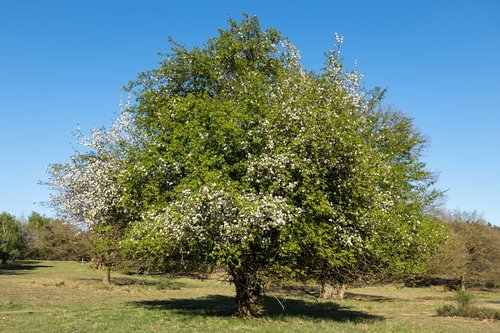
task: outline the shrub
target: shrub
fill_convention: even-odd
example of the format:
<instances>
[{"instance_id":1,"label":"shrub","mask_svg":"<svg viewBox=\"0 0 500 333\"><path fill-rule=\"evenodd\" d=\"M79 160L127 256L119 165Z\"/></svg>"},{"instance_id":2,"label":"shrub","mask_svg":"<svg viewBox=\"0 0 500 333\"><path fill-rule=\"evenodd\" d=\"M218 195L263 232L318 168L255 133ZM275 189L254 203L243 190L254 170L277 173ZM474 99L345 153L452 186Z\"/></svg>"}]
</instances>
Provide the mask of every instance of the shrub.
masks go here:
<instances>
[{"instance_id":1,"label":"shrub","mask_svg":"<svg viewBox=\"0 0 500 333\"><path fill-rule=\"evenodd\" d=\"M472 311L473 307L473 304L476 302L477 298L471 293L463 291L457 291L455 295L455 300L457 303L457 311L465 316Z\"/></svg>"},{"instance_id":2,"label":"shrub","mask_svg":"<svg viewBox=\"0 0 500 333\"><path fill-rule=\"evenodd\" d=\"M500 285L495 282L490 280L485 283L485 287L489 289L493 289L499 287Z\"/></svg>"},{"instance_id":3,"label":"shrub","mask_svg":"<svg viewBox=\"0 0 500 333\"><path fill-rule=\"evenodd\" d=\"M456 316L457 310L457 309L454 305L448 304L446 304L436 309L438 316Z\"/></svg>"},{"instance_id":4,"label":"shrub","mask_svg":"<svg viewBox=\"0 0 500 333\"><path fill-rule=\"evenodd\" d=\"M458 291L455 296L455 300L458 305L447 304L440 307L436 309L438 316L455 316L472 318L484 320L500 320L500 311L497 311L492 308L473 306L477 299L472 293L462 291Z\"/></svg>"}]
</instances>

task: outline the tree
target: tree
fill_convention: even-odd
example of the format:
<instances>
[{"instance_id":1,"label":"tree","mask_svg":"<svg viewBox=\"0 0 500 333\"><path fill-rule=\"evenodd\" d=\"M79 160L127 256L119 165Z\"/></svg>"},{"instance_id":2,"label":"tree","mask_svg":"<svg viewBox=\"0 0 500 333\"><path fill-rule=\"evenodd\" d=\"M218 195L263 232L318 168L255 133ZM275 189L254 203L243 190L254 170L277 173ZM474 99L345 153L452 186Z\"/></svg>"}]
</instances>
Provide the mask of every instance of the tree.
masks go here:
<instances>
[{"instance_id":1,"label":"tree","mask_svg":"<svg viewBox=\"0 0 500 333\"><path fill-rule=\"evenodd\" d=\"M53 164L49 166L49 180L45 183L56 192L51 198L50 204L57 209L62 218L76 225L81 225L89 231L94 245L94 257L97 265L103 266L105 271L103 282L110 284L110 271L120 257L120 252L117 247L120 240L122 231L129 221L134 218L133 209L122 205L123 189L120 180L123 172L131 161L127 159L130 150L133 150L135 142L132 136L133 121L125 109L110 129L93 130L91 136L87 137L79 132L79 144L84 148L80 151L76 151L68 163Z\"/></svg>"},{"instance_id":2,"label":"tree","mask_svg":"<svg viewBox=\"0 0 500 333\"><path fill-rule=\"evenodd\" d=\"M480 215L475 212L453 211L455 212L439 212L438 217L450 230L450 234L448 239L443 247L431 257L428 272L431 274L445 276L451 278L458 279L459 283L458 288L461 290L465 290L467 284L474 283L483 283L497 280L500 272L500 232L485 221Z\"/></svg>"},{"instance_id":3,"label":"tree","mask_svg":"<svg viewBox=\"0 0 500 333\"><path fill-rule=\"evenodd\" d=\"M5 264L9 258L13 260L20 256L20 255L23 250L24 244L21 232L21 226L19 221L13 216L7 213L3 212L0 215L0 256L1 264Z\"/></svg>"},{"instance_id":4,"label":"tree","mask_svg":"<svg viewBox=\"0 0 500 333\"><path fill-rule=\"evenodd\" d=\"M174 42L171 51L157 69L141 74L128 88L136 94L137 102L131 109L138 127L146 138L135 154L137 161L126 170L122 202L125 206L136 207L142 212L141 217L129 224L126 237L121 243L138 258L145 258L167 268L219 266L225 269L236 289L237 314L246 317L256 317L262 312L262 296L268 283L296 279L346 283L360 279L369 279L383 274L402 275L421 270L427 257L434 249L440 234L426 213L438 195L431 189L435 179L425 168L420 156L427 140L415 128L411 120L400 112L379 107L383 91L377 88L370 92L359 87L361 76L355 70L345 71L340 52L342 38L337 36L338 46L327 54L326 66L319 74L303 70L298 52L291 43L274 29L262 30L256 17L246 16L240 24L230 20L228 30L219 30L219 36L209 40L204 48L188 49Z\"/></svg>"},{"instance_id":5,"label":"tree","mask_svg":"<svg viewBox=\"0 0 500 333\"><path fill-rule=\"evenodd\" d=\"M47 254L46 252L51 250L52 246L46 243L44 239L49 229L50 219L35 212L32 212L27 221L25 228L27 250L26 257L33 259L42 259L47 260Z\"/></svg>"},{"instance_id":6,"label":"tree","mask_svg":"<svg viewBox=\"0 0 500 333\"><path fill-rule=\"evenodd\" d=\"M25 228L26 238L26 252L25 256L32 259L51 260L89 260L91 251L88 233L85 231L77 228L73 225L58 219L49 218L32 211L32 213L28 218Z\"/></svg>"}]
</instances>

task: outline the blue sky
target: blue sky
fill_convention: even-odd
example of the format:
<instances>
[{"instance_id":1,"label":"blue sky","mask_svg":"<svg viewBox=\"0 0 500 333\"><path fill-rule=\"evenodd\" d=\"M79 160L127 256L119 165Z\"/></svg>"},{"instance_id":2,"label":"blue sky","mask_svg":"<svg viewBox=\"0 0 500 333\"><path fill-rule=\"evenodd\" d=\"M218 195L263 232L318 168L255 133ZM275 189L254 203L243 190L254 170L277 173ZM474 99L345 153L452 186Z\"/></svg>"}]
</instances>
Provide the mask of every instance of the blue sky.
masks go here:
<instances>
[{"instance_id":1,"label":"blue sky","mask_svg":"<svg viewBox=\"0 0 500 333\"><path fill-rule=\"evenodd\" d=\"M429 169L439 173L438 187L447 191L446 205L448 209L476 210L492 223L500 226L500 62L500 2L495 0L457 1L246 1L92 1L21 0L0 2L0 209L20 217L29 215L33 210L52 216L53 211L38 204L49 199L49 190L37 183L46 179L45 169L49 163L66 161L72 153L77 125L86 131L108 125L118 113L121 89L140 72L155 67L160 59L156 53L168 51L168 35L188 46L202 45L207 39L216 35L218 28L225 28L228 17L240 21L243 12L258 16L264 27L274 26L300 49L305 68L316 70L322 67L325 52L334 45L334 31L345 37L343 52L348 65L357 60L358 69L366 75L366 87L377 85L389 88L385 104L393 105L413 117L418 128L429 137L431 144L424 157Z\"/></svg>"}]
</instances>

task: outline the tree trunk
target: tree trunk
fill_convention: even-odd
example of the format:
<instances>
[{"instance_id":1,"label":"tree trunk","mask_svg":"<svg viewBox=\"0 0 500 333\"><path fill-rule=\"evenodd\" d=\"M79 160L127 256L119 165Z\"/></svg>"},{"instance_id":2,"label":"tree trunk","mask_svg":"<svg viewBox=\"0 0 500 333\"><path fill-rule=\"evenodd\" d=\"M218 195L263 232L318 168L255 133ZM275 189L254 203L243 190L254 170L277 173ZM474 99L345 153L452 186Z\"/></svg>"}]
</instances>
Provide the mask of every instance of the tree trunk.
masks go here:
<instances>
[{"instance_id":1,"label":"tree trunk","mask_svg":"<svg viewBox=\"0 0 500 333\"><path fill-rule=\"evenodd\" d=\"M104 267L103 284L108 285L112 284L111 283L110 273L111 271L111 267L105 266L107 267Z\"/></svg>"},{"instance_id":2,"label":"tree trunk","mask_svg":"<svg viewBox=\"0 0 500 333\"><path fill-rule=\"evenodd\" d=\"M241 273L237 273L233 272L232 275L236 290L236 315L245 318L250 319L259 317L263 313L262 294L262 286L254 274L245 272Z\"/></svg>"},{"instance_id":3,"label":"tree trunk","mask_svg":"<svg viewBox=\"0 0 500 333\"><path fill-rule=\"evenodd\" d=\"M460 282L459 289L460 291L464 291L466 290L465 283L465 276L461 275L460 278Z\"/></svg>"},{"instance_id":4,"label":"tree trunk","mask_svg":"<svg viewBox=\"0 0 500 333\"><path fill-rule=\"evenodd\" d=\"M320 298L328 300L343 300L345 291L346 289L346 285L341 283L337 283L323 282L321 285Z\"/></svg>"}]
</instances>

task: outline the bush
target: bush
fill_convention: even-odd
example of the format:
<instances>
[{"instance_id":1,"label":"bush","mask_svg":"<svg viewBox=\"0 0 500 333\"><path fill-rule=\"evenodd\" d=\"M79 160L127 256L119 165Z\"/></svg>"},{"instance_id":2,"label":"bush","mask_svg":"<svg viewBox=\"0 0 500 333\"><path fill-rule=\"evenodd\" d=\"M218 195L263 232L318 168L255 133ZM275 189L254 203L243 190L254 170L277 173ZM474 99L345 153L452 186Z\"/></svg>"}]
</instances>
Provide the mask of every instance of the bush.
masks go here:
<instances>
[{"instance_id":1,"label":"bush","mask_svg":"<svg viewBox=\"0 0 500 333\"><path fill-rule=\"evenodd\" d=\"M489 289L499 288L500 286L500 284L498 284L494 281L490 281L492 280L485 282L485 287Z\"/></svg>"},{"instance_id":2,"label":"bush","mask_svg":"<svg viewBox=\"0 0 500 333\"><path fill-rule=\"evenodd\" d=\"M436 309L438 316L445 316L443 317L452 316L456 316L457 314L457 309L454 305L448 304L444 305L443 306Z\"/></svg>"},{"instance_id":3,"label":"bush","mask_svg":"<svg viewBox=\"0 0 500 333\"><path fill-rule=\"evenodd\" d=\"M472 318L484 320L500 320L500 311L497 311L491 308L474 306L473 304L476 302L477 298L473 294L466 292L462 291L458 291L455 296L456 305L447 304L440 307L436 309L438 315L441 316L449 316L447 317L455 316Z\"/></svg>"},{"instance_id":4,"label":"bush","mask_svg":"<svg viewBox=\"0 0 500 333\"><path fill-rule=\"evenodd\" d=\"M471 293L463 291L457 291L455 295L455 300L457 303L457 308L458 312L463 314L466 315L466 314L471 312L473 307L473 305L476 301L478 299Z\"/></svg>"}]
</instances>

